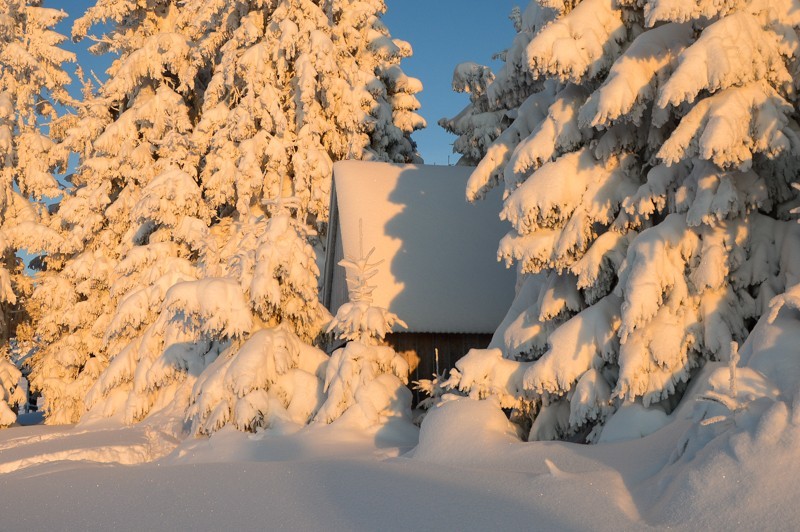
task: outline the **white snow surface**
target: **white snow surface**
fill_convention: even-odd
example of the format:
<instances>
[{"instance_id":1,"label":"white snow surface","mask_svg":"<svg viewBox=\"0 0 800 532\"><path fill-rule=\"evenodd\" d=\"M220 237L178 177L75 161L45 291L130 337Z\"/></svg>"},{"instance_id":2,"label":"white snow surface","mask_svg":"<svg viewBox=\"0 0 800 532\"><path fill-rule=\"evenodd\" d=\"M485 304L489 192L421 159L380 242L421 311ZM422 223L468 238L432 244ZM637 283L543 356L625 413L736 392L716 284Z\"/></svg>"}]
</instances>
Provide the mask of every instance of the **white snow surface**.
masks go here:
<instances>
[{"instance_id":1,"label":"white snow surface","mask_svg":"<svg viewBox=\"0 0 800 532\"><path fill-rule=\"evenodd\" d=\"M797 374L798 311L790 307L779 311L772 322L763 318L743 348L733 399L724 397L729 393L729 366L710 362L695 379L682 406L669 416L646 415L640 406L620 409L604 428L602 444L583 445L561 442L522 442L494 400L448 399L428 413L420 431L399 417L369 430L343 419L328 425L297 426L281 423L253 435L226 428L205 439L167 432L155 423L121 427L110 419L69 426L13 427L0 432L0 512L3 530L421 530L636 530L653 529L700 530L793 530L800 521L800 508L795 501L800 485L800 463L795 459L800 443L800 396L793 376ZM723 403L736 404L735 411L727 410Z\"/></svg>"},{"instance_id":2,"label":"white snow surface","mask_svg":"<svg viewBox=\"0 0 800 532\"><path fill-rule=\"evenodd\" d=\"M514 296L515 275L497 262L497 243L509 228L497 218L501 203L499 192L493 193L485 200L472 205L467 202L463 192L472 169L467 167L408 165L355 161L345 161L334 164L334 177L339 210L342 244L345 257L359 257L359 225L363 228L363 251L376 247L372 260L385 260L369 283L377 287L373 294L373 305L387 309L406 321L408 332L467 332L492 333L501 322Z\"/></svg>"}]
</instances>

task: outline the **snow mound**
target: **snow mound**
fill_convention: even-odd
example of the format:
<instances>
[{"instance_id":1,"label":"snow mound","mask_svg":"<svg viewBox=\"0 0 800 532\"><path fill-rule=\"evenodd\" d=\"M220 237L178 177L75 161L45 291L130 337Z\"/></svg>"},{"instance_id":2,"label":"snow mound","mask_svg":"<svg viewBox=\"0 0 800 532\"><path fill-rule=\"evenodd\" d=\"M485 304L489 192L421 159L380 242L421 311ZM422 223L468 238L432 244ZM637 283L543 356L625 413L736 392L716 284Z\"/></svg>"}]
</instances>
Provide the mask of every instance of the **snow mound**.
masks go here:
<instances>
[{"instance_id":1,"label":"snow mound","mask_svg":"<svg viewBox=\"0 0 800 532\"><path fill-rule=\"evenodd\" d=\"M475 458L487 453L503 453L503 447L520 441L515 428L506 418L496 400L476 401L468 399L455 399L442 404L428 413L421 427L419 444L413 453L413 458L417 460L454 465L474 462Z\"/></svg>"},{"instance_id":2,"label":"snow mound","mask_svg":"<svg viewBox=\"0 0 800 532\"><path fill-rule=\"evenodd\" d=\"M598 443L607 443L641 438L655 432L667 424L671 420L664 411L656 408L645 408L638 400L637 402L627 403L620 407L607 421L601 433Z\"/></svg>"},{"instance_id":3,"label":"snow mound","mask_svg":"<svg viewBox=\"0 0 800 532\"><path fill-rule=\"evenodd\" d=\"M800 344L800 331L797 311L784 308L771 320L765 317L760 320L741 349L740 365L732 371L730 365L711 363L704 369L691 393L691 398L672 417L690 419L689 428L678 438L668 466L651 479L649 523L659 526L693 525L699 528L773 529L786 530L795 528L800 515L794 502L800 476L800 466L795 457L800 444L800 399L795 378L800 370L800 360L796 346Z\"/></svg>"}]
</instances>

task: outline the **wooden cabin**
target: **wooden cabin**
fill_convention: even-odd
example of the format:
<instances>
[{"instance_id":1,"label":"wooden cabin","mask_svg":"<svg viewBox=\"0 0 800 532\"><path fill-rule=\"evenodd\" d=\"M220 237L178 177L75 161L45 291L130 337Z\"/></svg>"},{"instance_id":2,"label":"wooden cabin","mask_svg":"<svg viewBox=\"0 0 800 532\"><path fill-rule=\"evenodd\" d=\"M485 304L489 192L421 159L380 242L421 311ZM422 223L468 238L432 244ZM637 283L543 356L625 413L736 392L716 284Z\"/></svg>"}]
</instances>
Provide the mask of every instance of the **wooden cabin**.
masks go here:
<instances>
[{"instance_id":1,"label":"wooden cabin","mask_svg":"<svg viewBox=\"0 0 800 532\"><path fill-rule=\"evenodd\" d=\"M358 229L362 227L364 253L375 247L372 259L384 261L370 283L376 286L373 296L374 304L397 314L409 327L386 336L387 343L408 360L412 381L445 372L470 349L486 347L510 307L514 295L515 273L497 261L497 246L509 227L497 217L502 204L498 190L485 200L472 205L465 200L466 182L473 168L467 167L408 165L355 161L335 163L326 261L323 274L323 301L333 315L348 298L344 268L337 263L344 257L359 257L362 238Z\"/></svg>"}]
</instances>

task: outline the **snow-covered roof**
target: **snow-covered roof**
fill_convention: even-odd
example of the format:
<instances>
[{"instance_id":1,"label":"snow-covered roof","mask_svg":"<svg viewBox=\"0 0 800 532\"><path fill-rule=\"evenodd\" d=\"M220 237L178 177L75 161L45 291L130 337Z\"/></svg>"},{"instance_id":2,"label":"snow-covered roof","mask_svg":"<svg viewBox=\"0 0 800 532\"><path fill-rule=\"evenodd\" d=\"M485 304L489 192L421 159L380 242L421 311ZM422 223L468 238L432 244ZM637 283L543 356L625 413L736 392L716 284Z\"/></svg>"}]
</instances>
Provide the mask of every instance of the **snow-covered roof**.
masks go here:
<instances>
[{"instance_id":1,"label":"snow-covered roof","mask_svg":"<svg viewBox=\"0 0 800 532\"><path fill-rule=\"evenodd\" d=\"M515 274L496 261L499 239L509 230L497 217L501 207L500 193L496 191L480 202L469 204L465 198L465 187L472 168L443 166L409 165L354 161L345 161L334 164L335 202L338 206L339 233L333 233L340 241L339 254L354 258L359 256L359 222L362 221L364 252L377 248L371 259L384 260L370 284L376 285L373 302L395 313L408 324L408 332L492 333L501 322L513 299ZM344 301L334 293L330 309L335 312ZM343 279L341 265L334 278Z\"/></svg>"}]
</instances>

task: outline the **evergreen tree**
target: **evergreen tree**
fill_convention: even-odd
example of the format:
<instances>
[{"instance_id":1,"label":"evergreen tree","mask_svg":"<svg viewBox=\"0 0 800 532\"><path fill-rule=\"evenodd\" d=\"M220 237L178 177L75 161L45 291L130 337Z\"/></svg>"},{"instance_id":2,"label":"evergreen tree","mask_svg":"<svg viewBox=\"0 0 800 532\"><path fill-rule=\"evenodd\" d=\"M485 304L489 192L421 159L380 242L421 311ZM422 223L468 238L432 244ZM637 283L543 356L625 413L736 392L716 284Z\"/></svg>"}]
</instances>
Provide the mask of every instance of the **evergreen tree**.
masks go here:
<instances>
[{"instance_id":1,"label":"evergreen tree","mask_svg":"<svg viewBox=\"0 0 800 532\"><path fill-rule=\"evenodd\" d=\"M379 2L242 1L238 2L109 2L101 0L76 22L72 33L79 39L100 19L114 22L92 50L120 54L95 94L90 85L78 114L65 125L62 146L82 155L73 193L64 200L53 224L65 235L66 243L48 256L49 274L43 277L38 294L47 311L38 328L42 344L33 374L47 401L50 422L76 421L87 407L132 423L167 405L182 419L196 377L225 351L224 361L251 344L257 331L283 324L304 343L315 339L330 318L317 297L316 230L325 230L332 160L349 157L408 161L416 157L409 133L424 123L416 114L418 82L403 75L397 65L411 51L407 44L390 39L377 17L384 6ZM299 199L292 209L267 207L291 196ZM236 424L244 429L257 426L245 420Z\"/></svg>"},{"instance_id":2,"label":"evergreen tree","mask_svg":"<svg viewBox=\"0 0 800 532\"><path fill-rule=\"evenodd\" d=\"M579 2L533 2L516 18L520 34L509 52L498 90L488 86L485 107L464 114L510 109L502 115L513 119L486 152L468 184L467 196L474 201L501 182L507 196L500 216L512 225L497 254L509 264L516 263L522 279L516 300L489 350L472 352L459 362L449 384L476 396L500 394L503 405L516 408L518 421L532 423L530 438L598 437L604 421L625 401L641 401L645 407L672 411L695 370L707 360L728 360L732 342L742 342L771 299L798 281L792 250L800 237L796 224L784 220L798 199L790 184L795 180L800 139L796 119L797 13L788 2L757 0L737 3L586 0ZM525 45L523 73L516 67L521 45Z\"/></svg>"},{"instance_id":3,"label":"evergreen tree","mask_svg":"<svg viewBox=\"0 0 800 532\"><path fill-rule=\"evenodd\" d=\"M237 278L254 314L252 337L239 348L235 345L200 378L193 393L195 429L211 432L230 420L240 429L249 430L268 424L278 412L295 411L289 418L296 422L307 422L319 407L320 402L304 402L302 408L292 406L301 394L296 382L291 395L277 384L290 375L307 383L306 397L321 397L322 377L318 352L296 341L312 342L331 318L319 301L317 285L319 272L313 246L320 252L321 242L315 235L326 231L333 161L352 158L404 162L418 160L410 134L425 123L415 112L420 106L414 94L422 88L417 80L407 77L398 66L401 59L411 54L409 44L391 38L379 18L385 7L381 1L309 1L287 0L275 2L270 13L252 3L210 8L216 17L233 12L238 25L221 49L221 58L206 92L202 120L194 137L204 162L201 169L205 197L221 219L217 227L225 244L220 248L218 265L209 268L208 274ZM278 352L284 361L255 384L243 372L258 357L276 358ZM277 392L282 406L267 406Z\"/></svg>"},{"instance_id":4,"label":"evergreen tree","mask_svg":"<svg viewBox=\"0 0 800 532\"><path fill-rule=\"evenodd\" d=\"M88 82L77 114L65 118L60 126L60 149L80 154L79 167L72 180L74 186L52 218L52 227L63 235L64 243L48 251L47 266L34 296L44 310L37 329L40 346L33 363L32 384L43 392L49 423L76 422L85 410L85 395L114 357L132 350L144 365L163 350L165 330L155 327L155 319L169 288L177 282L196 279L194 230L208 227L211 212L204 205L191 154L190 134L197 119L201 96L197 89L207 82L203 65L196 63L188 37L180 32L178 2L100 0L73 24L73 39L83 39L93 24L109 20L110 28L91 48L95 53L111 52L119 55L108 71L108 80L95 90ZM136 419L149 409L153 396L125 405L127 419ZM137 367L134 363L112 377L130 388Z\"/></svg>"},{"instance_id":5,"label":"evergreen tree","mask_svg":"<svg viewBox=\"0 0 800 532\"><path fill-rule=\"evenodd\" d=\"M301 424L307 423L316 412L322 397L322 378L328 357L324 352L310 345L318 329L328 320L328 313L319 301L317 286L318 272L314 250L309 243L306 226L292 214L300 207L297 198L279 198L268 203L268 217L259 218L239 239L227 243L238 250L227 277L209 278L186 284L192 295L167 307L162 314L173 321L189 309L198 309L194 323L205 329L236 316L237 334L225 335L227 349L202 373L192 388L190 413L195 433L209 434L230 423L244 431L254 431L278 420ZM158 361L168 370L174 367L174 356L167 352ZM190 358L178 354L186 360L178 367L188 370ZM211 330L212 337L220 337L223 331ZM193 351L190 347L184 351L190 356ZM219 302L210 308L209 301Z\"/></svg>"},{"instance_id":6,"label":"evergreen tree","mask_svg":"<svg viewBox=\"0 0 800 532\"><path fill-rule=\"evenodd\" d=\"M74 61L74 55L58 47L65 39L51 29L66 15L63 11L42 7L42 2L34 0L1 0L0 5L0 122L0 427L14 422L15 416L8 406L27 401L18 385L22 374L8 359L11 350L9 340L13 337L19 349L26 348L31 340L30 313L35 313L29 300L33 286L17 253L21 250L35 253L60 239L40 221L48 215L41 202L62 195L61 186L50 172L63 168L64 162L55 151L46 130L57 117L55 106L73 103L65 88L70 82L70 76L62 69L63 63Z\"/></svg>"},{"instance_id":7,"label":"evergreen tree","mask_svg":"<svg viewBox=\"0 0 800 532\"><path fill-rule=\"evenodd\" d=\"M340 264L346 268L349 297L349 301L341 306L328 330L335 331L338 337L349 342L342 348L338 349L332 354L326 370L324 390L327 396L317 415L317 419L323 422L330 423L340 418L349 418L360 426L377 425L389 417L405 417L410 420L411 394L406 387L409 371L408 363L389 346L381 345L385 336L396 325L406 327L405 323L386 309L372 305L372 293L376 287L368 284L369 280L377 274L377 268L383 261L370 263L374 248L364 256L362 239L359 257L344 259Z\"/></svg>"},{"instance_id":8,"label":"evergreen tree","mask_svg":"<svg viewBox=\"0 0 800 532\"><path fill-rule=\"evenodd\" d=\"M271 3L274 9L265 9L260 2L236 2L213 9L206 7L214 17L206 25L213 28L219 20L235 20L238 24L221 49L221 56L205 94L203 118L195 138L204 162L201 172L206 196L214 207L223 212L235 208L240 218L258 207L262 201L289 192L300 200L300 214L319 226L327 220L332 161L353 158L408 162L417 158L409 134L425 124L414 112L420 105L413 95L421 89L419 82L404 75L397 64L412 51L407 43L391 39L378 17L384 9L382 1L316 1L284 0Z\"/></svg>"}]
</instances>

